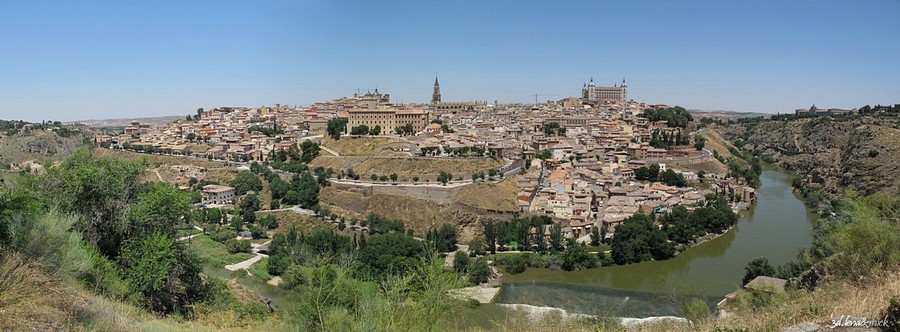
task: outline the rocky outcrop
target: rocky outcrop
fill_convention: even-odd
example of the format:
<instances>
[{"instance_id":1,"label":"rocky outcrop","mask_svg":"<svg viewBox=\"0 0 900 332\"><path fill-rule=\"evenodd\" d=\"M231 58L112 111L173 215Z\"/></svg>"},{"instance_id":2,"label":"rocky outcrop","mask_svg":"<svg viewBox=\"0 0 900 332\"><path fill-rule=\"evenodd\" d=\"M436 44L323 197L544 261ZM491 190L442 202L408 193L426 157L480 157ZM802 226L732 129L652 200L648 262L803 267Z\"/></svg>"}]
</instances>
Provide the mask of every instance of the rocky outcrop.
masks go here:
<instances>
[{"instance_id":1,"label":"rocky outcrop","mask_svg":"<svg viewBox=\"0 0 900 332\"><path fill-rule=\"evenodd\" d=\"M900 182L895 179L897 165L900 160L900 131L897 120L868 117L857 118L852 120L835 120L823 117L785 121L766 121L756 124L733 125L721 128L729 140L748 152L755 153L766 159L775 161L777 165L800 174L807 185L820 186L830 193L841 193L849 187L863 194L871 194L885 189L894 192L900 192Z\"/></svg>"},{"instance_id":2,"label":"rocky outcrop","mask_svg":"<svg viewBox=\"0 0 900 332\"><path fill-rule=\"evenodd\" d=\"M44 161L48 159L56 159L66 156L84 144L85 137L89 137L90 133L75 133L63 137L53 132L44 130L34 130L26 132L21 132L17 134L0 138L0 163L7 165L12 164L20 163L26 160L33 160Z\"/></svg>"}]
</instances>

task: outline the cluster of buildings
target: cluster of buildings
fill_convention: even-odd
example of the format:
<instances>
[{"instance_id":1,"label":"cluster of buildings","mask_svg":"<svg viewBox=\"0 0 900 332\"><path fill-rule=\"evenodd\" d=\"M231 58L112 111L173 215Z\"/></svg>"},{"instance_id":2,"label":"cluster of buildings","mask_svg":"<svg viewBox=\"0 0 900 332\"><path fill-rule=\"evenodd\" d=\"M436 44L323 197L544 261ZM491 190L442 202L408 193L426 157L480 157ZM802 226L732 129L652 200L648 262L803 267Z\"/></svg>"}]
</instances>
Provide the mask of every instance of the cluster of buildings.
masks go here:
<instances>
[{"instance_id":1,"label":"cluster of buildings","mask_svg":"<svg viewBox=\"0 0 900 332\"><path fill-rule=\"evenodd\" d=\"M681 129L668 127L665 121L651 122L640 115L647 108L664 109L667 105L639 103L628 99L626 82L610 87L596 86L592 80L583 86L581 96L529 105L518 103L501 104L476 101L442 102L439 81L435 78L431 104L393 104L389 95L376 90L302 107L281 105L256 107L221 107L199 111L196 117L156 126L133 123L119 136L98 136L97 140L133 146L150 146L163 151L221 159L266 161L277 150L286 149L312 136L325 134L328 121L337 117L347 119L347 131L356 126L381 127L381 135L396 135L394 129L410 126L414 133L406 137L409 150L421 156L453 158L487 156L512 160L528 160L533 166L524 174L517 177L519 209L523 212L547 214L564 223L570 235L579 237L590 233L591 228L605 225L612 229L639 209L649 213L664 213L674 205L695 206L704 202L704 196L711 192L725 192L747 205L755 199L753 188L715 174L706 176L713 185L707 190L666 186L658 183L642 183L634 180L634 169L656 163L662 166L714 160L709 151L697 151L691 146L660 150L649 145L653 131L677 135ZM204 188L204 202L227 202L234 193L226 188ZM691 171L674 169L689 181L697 181L699 176Z\"/></svg>"},{"instance_id":2,"label":"cluster of buildings","mask_svg":"<svg viewBox=\"0 0 900 332\"><path fill-rule=\"evenodd\" d=\"M848 114L852 114L857 110L853 109L849 110L845 109L834 108L824 109L819 109L814 103L810 108L806 109L802 108L795 110L795 115L802 116L830 116Z\"/></svg>"}]
</instances>

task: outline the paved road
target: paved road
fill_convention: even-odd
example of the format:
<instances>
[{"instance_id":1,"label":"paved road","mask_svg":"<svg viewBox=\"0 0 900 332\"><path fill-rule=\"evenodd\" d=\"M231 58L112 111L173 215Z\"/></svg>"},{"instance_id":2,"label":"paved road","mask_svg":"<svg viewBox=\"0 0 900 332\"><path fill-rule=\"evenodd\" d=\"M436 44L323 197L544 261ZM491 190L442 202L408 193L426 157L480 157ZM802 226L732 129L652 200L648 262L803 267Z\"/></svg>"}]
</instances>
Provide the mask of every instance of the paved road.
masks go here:
<instances>
[{"instance_id":1,"label":"paved road","mask_svg":"<svg viewBox=\"0 0 900 332\"><path fill-rule=\"evenodd\" d=\"M259 253L258 251L258 247L271 243L271 240L261 244L252 244L253 247L252 252L256 254L256 256L241 262L234 264L230 265L226 265L225 268L230 271L235 271L243 269L247 269L260 260L264 257L269 257L268 255Z\"/></svg>"},{"instance_id":2,"label":"paved road","mask_svg":"<svg viewBox=\"0 0 900 332\"><path fill-rule=\"evenodd\" d=\"M243 269L247 269L260 260L264 257L268 257L268 255L257 253L256 252L256 256L241 262L231 265L226 265L225 268L230 271L235 271Z\"/></svg>"},{"instance_id":3,"label":"paved road","mask_svg":"<svg viewBox=\"0 0 900 332\"><path fill-rule=\"evenodd\" d=\"M194 238L195 237L203 234L204 229L194 225L193 228L200 231L201 233L196 234L188 236L181 237L176 240L178 241L182 241Z\"/></svg>"},{"instance_id":4,"label":"paved road","mask_svg":"<svg viewBox=\"0 0 900 332\"><path fill-rule=\"evenodd\" d=\"M202 233L198 233L193 235L181 237L176 240L178 241L182 241L186 240L191 239L197 236L202 235Z\"/></svg>"},{"instance_id":5,"label":"paved road","mask_svg":"<svg viewBox=\"0 0 900 332\"><path fill-rule=\"evenodd\" d=\"M308 215L312 216L315 215L315 212L311 210L301 208L298 206L292 206L294 207L277 209L265 210L261 210L257 211L257 213L262 212L272 212L287 211L291 211L300 214Z\"/></svg>"}]
</instances>

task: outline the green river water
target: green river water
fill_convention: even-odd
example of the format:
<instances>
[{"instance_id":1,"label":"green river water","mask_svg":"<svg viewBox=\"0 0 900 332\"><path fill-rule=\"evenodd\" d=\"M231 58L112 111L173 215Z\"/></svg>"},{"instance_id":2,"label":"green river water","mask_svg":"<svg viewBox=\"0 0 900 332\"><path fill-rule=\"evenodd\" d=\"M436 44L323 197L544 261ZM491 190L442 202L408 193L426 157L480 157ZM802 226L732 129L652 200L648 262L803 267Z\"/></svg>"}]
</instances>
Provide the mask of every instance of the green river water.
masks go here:
<instances>
[{"instance_id":1,"label":"green river water","mask_svg":"<svg viewBox=\"0 0 900 332\"><path fill-rule=\"evenodd\" d=\"M816 218L791 191L789 175L778 171L766 170L762 172L757 204L748 211L742 211L737 225L727 233L715 239L691 248L672 259L570 272L552 271L547 269L531 268L518 275L504 275L501 290L493 304L482 306L479 317L495 317L504 311L502 304L525 304L542 307L554 307L577 313L611 315L625 317L645 317L675 314L672 310L661 302L661 296L676 287L691 289L695 294L706 297L711 307L727 294L738 289L747 263L754 258L766 256L774 266L795 258L800 248L810 245L812 240L811 228Z\"/></svg>"}]
</instances>

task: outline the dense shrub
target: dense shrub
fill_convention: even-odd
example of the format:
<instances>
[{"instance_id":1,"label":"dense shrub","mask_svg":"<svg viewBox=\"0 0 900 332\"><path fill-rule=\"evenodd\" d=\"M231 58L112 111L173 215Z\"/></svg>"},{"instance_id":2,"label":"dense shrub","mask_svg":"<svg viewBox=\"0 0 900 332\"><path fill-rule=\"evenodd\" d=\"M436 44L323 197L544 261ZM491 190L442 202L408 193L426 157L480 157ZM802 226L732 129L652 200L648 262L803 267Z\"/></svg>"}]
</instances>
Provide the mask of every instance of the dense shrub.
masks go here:
<instances>
[{"instance_id":1,"label":"dense shrub","mask_svg":"<svg viewBox=\"0 0 900 332\"><path fill-rule=\"evenodd\" d=\"M252 250L251 242L248 240L242 240L230 239L225 242L225 244L228 249L229 253L250 253Z\"/></svg>"},{"instance_id":2,"label":"dense shrub","mask_svg":"<svg viewBox=\"0 0 900 332\"><path fill-rule=\"evenodd\" d=\"M490 276L491 272L490 268L487 263L486 259L480 258L474 261L469 268L468 274L470 282L477 285L487 282Z\"/></svg>"},{"instance_id":3,"label":"dense shrub","mask_svg":"<svg viewBox=\"0 0 900 332\"><path fill-rule=\"evenodd\" d=\"M454 270L459 273L463 273L467 271L470 260L469 256L463 251L457 251L454 256L453 265L454 263Z\"/></svg>"},{"instance_id":4,"label":"dense shrub","mask_svg":"<svg viewBox=\"0 0 900 332\"><path fill-rule=\"evenodd\" d=\"M521 255L515 255L504 261L505 263L506 271L512 274L517 274L525 271L527 267L527 261L525 257Z\"/></svg>"}]
</instances>

